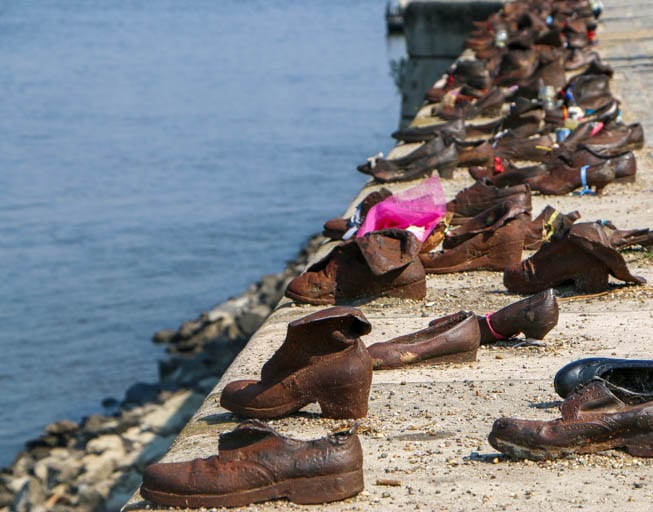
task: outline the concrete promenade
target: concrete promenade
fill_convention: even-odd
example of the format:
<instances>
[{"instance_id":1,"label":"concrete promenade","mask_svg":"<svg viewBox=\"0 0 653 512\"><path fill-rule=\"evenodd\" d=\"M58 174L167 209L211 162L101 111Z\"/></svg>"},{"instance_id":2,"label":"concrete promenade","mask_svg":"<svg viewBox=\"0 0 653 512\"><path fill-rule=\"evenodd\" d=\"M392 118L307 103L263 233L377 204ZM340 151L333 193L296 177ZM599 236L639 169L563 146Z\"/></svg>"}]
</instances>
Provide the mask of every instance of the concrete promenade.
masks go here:
<instances>
[{"instance_id":1,"label":"concrete promenade","mask_svg":"<svg viewBox=\"0 0 653 512\"><path fill-rule=\"evenodd\" d=\"M617 450L541 463L506 460L486 442L494 419L503 416L548 420L558 417L560 399L553 390L552 379L558 369L572 360L593 355L652 359L653 286L613 287L609 293L590 297L560 297L560 324L545 338L545 347L481 347L477 362L454 365L416 367L374 373L369 416L360 421L359 431L365 459L366 490L350 500L306 508L283 501L254 505L245 510L401 510L462 511L526 510L653 511L653 459L635 458ZM653 96L650 86L653 75L653 3L649 0L606 0L599 36L599 53L614 66L613 93L623 101L625 122L642 121L649 139L653 139ZM374 328L363 340L368 344L424 328L431 319L463 309L485 314L521 298L504 290L502 274L484 271L427 277L428 295L422 303L383 298L360 306ZM219 407L218 399L223 386L233 379L258 378L260 368L283 341L287 323L322 308L314 306L295 306L285 298L235 361L177 439L164 461L180 461L216 453L218 432L234 429L239 420ZM648 146L637 154L639 169L636 183L607 186L603 197L533 196L533 212L536 216L547 203L564 212L579 210L583 220L610 219L620 228L653 227L653 167ZM303 413L270 422L273 427L290 436L305 438L319 437L344 422L321 419L318 406L311 406ZM653 285L653 256L639 249L623 253L633 274L643 276ZM458 169L453 180L443 182L448 199L473 182L464 169ZM136 494L124 510L153 510ZM355 204L375 187L367 185L351 204ZM326 244L316 259L332 248Z\"/></svg>"}]
</instances>

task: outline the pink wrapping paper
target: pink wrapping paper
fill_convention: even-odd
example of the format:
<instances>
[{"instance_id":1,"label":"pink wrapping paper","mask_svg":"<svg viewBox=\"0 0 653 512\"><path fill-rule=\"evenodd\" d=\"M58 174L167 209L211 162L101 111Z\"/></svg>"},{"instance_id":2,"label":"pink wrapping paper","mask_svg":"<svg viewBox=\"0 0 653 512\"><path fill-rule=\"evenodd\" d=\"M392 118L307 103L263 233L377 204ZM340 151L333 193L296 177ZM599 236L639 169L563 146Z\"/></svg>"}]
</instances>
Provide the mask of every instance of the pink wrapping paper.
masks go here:
<instances>
[{"instance_id":1,"label":"pink wrapping paper","mask_svg":"<svg viewBox=\"0 0 653 512\"><path fill-rule=\"evenodd\" d=\"M370 232L390 228L396 228L410 231L422 242L426 240L434 228L440 221L446 213L446 201L439 177L436 173L435 175L416 186L401 192L392 195L370 209L363 223L357 232L355 237L360 237Z\"/></svg>"}]
</instances>

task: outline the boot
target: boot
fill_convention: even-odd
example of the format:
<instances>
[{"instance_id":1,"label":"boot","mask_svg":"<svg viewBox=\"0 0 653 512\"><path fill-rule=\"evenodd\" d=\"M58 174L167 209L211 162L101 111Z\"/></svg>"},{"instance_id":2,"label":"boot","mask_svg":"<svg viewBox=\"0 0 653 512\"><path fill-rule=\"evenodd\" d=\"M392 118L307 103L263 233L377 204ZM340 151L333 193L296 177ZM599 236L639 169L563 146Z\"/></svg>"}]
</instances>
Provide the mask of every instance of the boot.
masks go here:
<instances>
[{"instance_id":1,"label":"boot","mask_svg":"<svg viewBox=\"0 0 653 512\"><path fill-rule=\"evenodd\" d=\"M520 333L524 334L527 339L542 340L550 330L557 325L559 313L557 301L551 288L532 296L509 305L493 313L489 313L484 316L476 315L481 335L481 344L491 344L498 340L510 339Z\"/></svg>"},{"instance_id":2,"label":"boot","mask_svg":"<svg viewBox=\"0 0 653 512\"><path fill-rule=\"evenodd\" d=\"M369 233L364 236L344 242L337 246L324 258L311 266L302 274L291 281L286 290L285 295L297 302L321 305L330 305L364 298L371 299L379 296L394 297L422 300L426 293L426 286L423 266L417 258L421 244L411 232L398 229L388 229Z\"/></svg>"},{"instance_id":3,"label":"boot","mask_svg":"<svg viewBox=\"0 0 653 512\"><path fill-rule=\"evenodd\" d=\"M463 311L434 320L429 323L429 327L413 333L400 336L384 342L376 343L368 347L374 369L387 369L405 366L420 362L430 363L459 362L475 361L480 339L479 327L473 314Z\"/></svg>"},{"instance_id":4,"label":"boot","mask_svg":"<svg viewBox=\"0 0 653 512\"><path fill-rule=\"evenodd\" d=\"M579 293L590 293L603 291L608 288L608 280L611 275L623 281L639 284L646 283L645 278L631 275L622 256L611 246L608 234L599 223L580 223L573 225L566 231L553 238L550 242L543 244L537 253L517 265L506 269L504 273L504 284L509 291L532 294L553 287L572 282Z\"/></svg>"},{"instance_id":5,"label":"boot","mask_svg":"<svg viewBox=\"0 0 653 512\"><path fill-rule=\"evenodd\" d=\"M346 307L332 307L289 323L286 338L281 346L262 368L260 381L242 380L231 382L223 389L220 400L221 406L241 416L257 418L272 418L288 415L313 402L319 402L324 417L337 418L360 418L367 414L372 371L371 360L366 348L359 337L370 332L372 326L359 310Z\"/></svg>"},{"instance_id":6,"label":"boot","mask_svg":"<svg viewBox=\"0 0 653 512\"><path fill-rule=\"evenodd\" d=\"M443 251L432 253L421 253L420 257L426 273L447 273L483 269L503 271L507 267L517 264L521 258L526 226L530 218L527 210L516 203L506 201L483 212L456 229L443 241Z\"/></svg>"}]
</instances>

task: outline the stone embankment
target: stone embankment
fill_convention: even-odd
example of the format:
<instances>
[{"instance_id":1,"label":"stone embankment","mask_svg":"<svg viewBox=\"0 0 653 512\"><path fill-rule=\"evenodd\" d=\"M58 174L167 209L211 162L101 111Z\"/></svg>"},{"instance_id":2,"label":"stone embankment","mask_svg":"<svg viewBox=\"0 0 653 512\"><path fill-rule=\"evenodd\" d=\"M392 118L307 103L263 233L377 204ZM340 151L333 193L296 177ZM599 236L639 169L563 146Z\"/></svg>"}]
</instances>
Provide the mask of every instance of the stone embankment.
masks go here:
<instances>
[{"instance_id":1,"label":"stone embankment","mask_svg":"<svg viewBox=\"0 0 653 512\"><path fill-rule=\"evenodd\" d=\"M313 236L295 259L281 273L265 276L239 296L228 300L180 326L177 330L163 330L154 334L153 342L165 345L169 357L159 362L159 381L155 383L136 383L127 390L122 402L109 397L103 401L104 414L91 414L80 421L62 420L48 425L41 436L28 442L10 468L3 469L0 475L0 511L31 512L118 511L138 487L144 467L161 458L233 359L270 314L282 296L287 283L305 267L307 260L322 239Z\"/></svg>"}]
</instances>

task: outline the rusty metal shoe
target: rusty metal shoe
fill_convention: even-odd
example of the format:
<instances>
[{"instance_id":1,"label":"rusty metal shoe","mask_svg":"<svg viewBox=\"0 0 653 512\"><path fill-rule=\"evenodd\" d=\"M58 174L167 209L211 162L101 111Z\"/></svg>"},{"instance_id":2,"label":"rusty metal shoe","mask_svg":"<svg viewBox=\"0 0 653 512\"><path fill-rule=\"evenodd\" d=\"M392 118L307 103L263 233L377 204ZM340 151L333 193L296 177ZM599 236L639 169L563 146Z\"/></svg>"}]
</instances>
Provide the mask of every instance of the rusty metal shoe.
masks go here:
<instances>
[{"instance_id":1,"label":"rusty metal shoe","mask_svg":"<svg viewBox=\"0 0 653 512\"><path fill-rule=\"evenodd\" d=\"M358 309L334 306L289 323L286 338L281 346L262 368L260 381L240 380L231 382L223 389L220 400L221 406L241 416L257 418L272 418L288 415L313 402L319 402L324 417L339 418L360 418L367 414L369 393L372 375L371 358L359 337L370 332L372 326Z\"/></svg>"},{"instance_id":2,"label":"rusty metal shoe","mask_svg":"<svg viewBox=\"0 0 653 512\"><path fill-rule=\"evenodd\" d=\"M577 211L573 211L567 214L563 214L548 204L536 218L532 220L527 229L524 244L524 249L533 250L538 250L544 242L548 241L557 233L567 230L574 222L580 218L580 213ZM611 239L611 244L614 245Z\"/></svg>"},{"instance_id":3,"label":"rusty metal shoe","mask_svg":"<svg viewBox=\"0 0 653 512\"><path fill-rule=\"evenodd\" d=\"M453 171L458 164L458 153L454 144L451 143L444 147L442 151L430 156L416 160L403 167L395 165L391 160L384 160L380 162L373 168L369 172L376 182L383 183L399 182L410 181L431 174L435 169L444 178L452 178Z\"/></svg>"},{"instance_id":4,"label":"rusty metal shoe","mask_svg":"<svg viewBox=\"0 0 653 512\"><path fill-rule=\"evenodd\" d=\"M488 180L482 179L472 185L460 191L455 197L455 199L447 203L447 210L454 212L454 223L460 223L483 212L491 207L509 200L522 206L529 212L531 209L531 193L529 185L520 185L512 187L499 188L493 185Z\"/></svg>"},{"instance_id":5,"label":"rusty metal shoe","mask_svg":"<svg viewBox=\"0 0 653 512\"><path fill-rule=\"evenodd\" d=\"M503 453L515 458L526 458L534 460L547 460L575 454L591 453L614 448L623 448L633 456L653 457L653 402L649 401L636 405L623 405L613 402L607 408L595 407L591 413L571 414L569 410L577 407L567 407L563 402L563 409L567 409L563 418L550 421L524 420L509 418L500 418L495 421L488 439L492 446ZM578 391L581 395L586 392L593 394L587 400L581 396L578 400L583 403L597 400L594 389L589 387ZM606 398L598 397L599 402Z\"/></svg>"},{"instance_id":6,"label":"rusty metal shoe","mask_svg":"<svg viewBox=\"0 0 653 512\"><path fill-rule=\"evenodd\" d=\"M642 360L596 357L582 359L571 362L559 370L554 377L554 388L561 397L565 398L577 388L597 378L604 380L613 385L639 393L653 394L653 360Z\"/></svg>"},{"instance_id":7,"label":"rusty metal shoe","mask_svg":"<svg viewBox=\"0 0 653 512\"><path fill-rule=\"evenodd\" d=\"M142 497L158 505L195 508L234 507L281 498L300 504L314 504L341 500L355 495L364 489L362 448L354 429L336 432L319 439L305 441L282 436L261 421L249 420L239 425L232 431L220 435L217 455L183 462L156 463L146 467L140 492Z\"/></svg>"},{"instance_id":8,"label":"rusty metal shoe","mask_svg":"<svg viewBox=\"0 0 653 512\"><path fill-rule=\"evenodd\" d=\"M527 340L541 340L558 324L559 312L558 304L552 289L549 289L509 305L495 312L476 317L479 325L481 336L481 344L490 344L500 340L512 338L520 333L524 334Z\"/></svg>"},{"instance_id":9,"label":"rusty metal shoe","mask_svg":"<svg viewBox=\"0 0 653 512\"><path fill-rule=\"evenodd\" d=\"M419 142L428 141L436 137L444 135L453 136L457 138L464 139L466 135L465 122L461 119L444 123L414 127L409 127L392 133L392 137L407 143L412 142Z\"/></svg>"},{"instance_id":10,"label":"rusty metal shoe","mask_svg":"<svg viewBox=\"0 0 653 512\"><path fill-rule=\"evenodd\" d=\"M400 157L386 159L379 156L369 157L365 163L357 166L357 170L364 174L372 175L375 168L380 167L384 169L391 170L404 167L416 161L436 155L442 152L451 142L449 135L437 133L435 137L429 141L423 144L404 156Z\"/></svg>"},{"instance_id":11,"label":"rusty metal shoe","mask_svg":"<svg viewBox=\"0 0 653 512\"><path fill-rule=\"evenodd\" d=\"M594 165L586 165L579 167L567 165L564 161L560 160L551 163L547 173L528 178L525 182L535 191L548 195L564 195L581 188L581 194L590 193L590 187L594 187L596 195L601 195L604 188L615 180L615 163L608 160Z\"/></svg>"},{"instance_id":12,"label":"rusty metal shoe","mask_svg":"<svg viewBox=\"0 0 653 512\"><path fill-rule=\"evenodd\" d=\"M424 270L418 256L421 245L412 233L398 229L388 229L369 233L362 237L350 240L335 247L327 256L310 267L302 274L291 281L286 290L285 295L297 302L321 305L329 305L345 303L360 299L370 299L381 296L422 300L426 293L426 287Z\"/></svg>"},{"instance_id":13,"label":"rusty metal shoe","mask_svg":"<svg viewBox=\"0 0 653 512\"><path fill-rule=\"evenodd\" d=\"M507 267L514 265L520 260L525 234L530 217L527 210L518 204L508 201L488 209L448 234L443 243L443 250L439 252L421 253L420 257L426 273L434 273L438 274L482 269L503 271Z\"/></svg>"},{"instance_id":14,"label":"rusty metal shoe","mask_svg":"<svg viewBox=\"0 0 653 512\"><path fill-rule=\"evenodd\" d=\"M337 218L331 219L325 222L323 228L323 236L336 240L340 240L353 228L359 227L364 221L370 209L375 205L392 195L392 192L385 188L369 193L358 205L355 213L353 217L349 219L343 218Z\"/></svg>"},{"instance_id":15,"label":"rusty metal shoe","mask_svg":"<svg viewBox=\"0 0 653 512\"><path fill-rule=\"evenodd\" d=\"M479 327L474 314L469 312L460 312L442 317L430 322L427 328L383 342L376 343L368 347L374 370L395 368L410 365L421 362L432 364L438 363L475 361L480 339Z\"/></svg>"},{"instance_id":16,"label":"rusty metal shoe","mask_svg":"<svg viewBox=\"0 0 653 512\"><path fill-rule=\"evenodd\" d=\"M620 154L629 151L637 150L642 148L644 144L644 134L642 125L638 123L628 125L622 125L616 124L608 126L592 137L583 141L581 145L591 151L606 157Z\"/></svg>"},{"instance_id":17,"label":"rusty metal shoe","mask_svg":"<svg viewBox=\"0 0 653 512\"><path fill-rule=\"evenodd\" d=\"M504 284L509 291L520 293L535 293L553 287L572 282L577 291L584 293L600 292L608 288L608 280L610 275L620 280L636 284L642 284L646 282L644 278L632 275L628 269L624 258L611 246L609 236L601 224L589 222L574 224L567 230L554 237L551 241L542 245L538 252L514 267L507 268L504 273Z\"/></svg>"}]
</instances>

